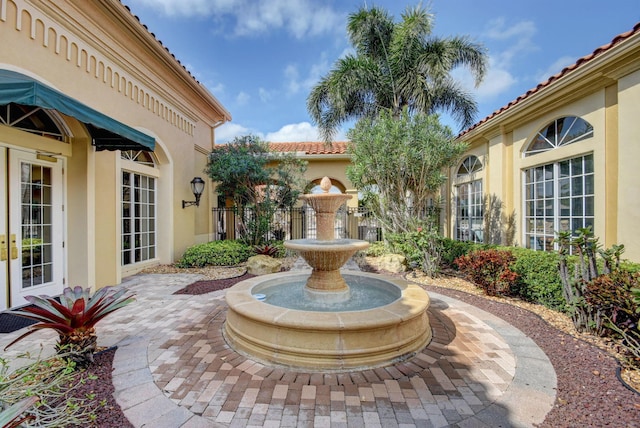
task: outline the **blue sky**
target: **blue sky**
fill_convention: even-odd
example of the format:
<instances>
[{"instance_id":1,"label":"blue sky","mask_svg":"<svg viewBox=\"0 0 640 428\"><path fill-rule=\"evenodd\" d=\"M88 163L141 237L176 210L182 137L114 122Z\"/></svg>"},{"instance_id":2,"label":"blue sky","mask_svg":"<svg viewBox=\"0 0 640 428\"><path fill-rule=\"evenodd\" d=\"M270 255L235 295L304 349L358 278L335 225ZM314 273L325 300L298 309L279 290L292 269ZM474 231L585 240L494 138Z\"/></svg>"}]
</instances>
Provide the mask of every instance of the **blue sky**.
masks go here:
<instances>
[{"instance_id":1,"label":"blue sky","mask_svg":"<svg viewBox=\"0 0 640 428\"><path fill-rule=\"evenodd\" d=\"M182 0L122 0L140 20L231 113L233 120L217 129L216 141L223 144L240 135L254 134L269 142L319 141L319 137L306 109L306 99L311 89L350 48L345 32L347 16L364 5L384 8L399 21L407 6L417 6L418 1L390 0ZM487 48L490 66L483 85L475 89L463 70L456 71L456 76L475 96L479 106L478 121L598 47L608 43L617 35L631 29L640 19L640 3L636 0L430 0L428 8L434 15L434 36L466 35ZM460 127L443 114L443 120L457 133ZM346 128L335 139L344 139Z\"/></svg>"}]
</instances>

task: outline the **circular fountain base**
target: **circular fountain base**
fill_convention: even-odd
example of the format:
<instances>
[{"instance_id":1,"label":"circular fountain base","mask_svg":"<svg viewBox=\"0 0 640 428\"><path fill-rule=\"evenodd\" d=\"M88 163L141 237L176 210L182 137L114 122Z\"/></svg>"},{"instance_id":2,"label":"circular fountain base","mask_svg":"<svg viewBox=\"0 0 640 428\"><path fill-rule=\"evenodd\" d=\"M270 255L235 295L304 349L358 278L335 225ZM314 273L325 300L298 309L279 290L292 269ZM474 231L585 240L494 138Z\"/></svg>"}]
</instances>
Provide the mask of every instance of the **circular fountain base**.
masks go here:
<instances>
[{"instance_id":1,"label":"circular fountain base","mask_svg":"<svg viewBox=\"0 0 640 428\"><path fill-rule=\"evenodd\" d=\"M227 291L226 298L229 308L223 333L229 345L239 352L261 362L320 371L335 371L375 367L391 364L410 357L428 344L432 335L427 313L429 298L426 292L418 286L402 280L366 273L343 273L346 281L367 279L376 282L376 287L388 287L390 292L398 294L389 303L369 309L336 311L300 310L269 304L256 298L255 294L268 294L268 286L304 282L310 273L290 272L255 277L238 283Z\"/></svg>"}]
</instances>

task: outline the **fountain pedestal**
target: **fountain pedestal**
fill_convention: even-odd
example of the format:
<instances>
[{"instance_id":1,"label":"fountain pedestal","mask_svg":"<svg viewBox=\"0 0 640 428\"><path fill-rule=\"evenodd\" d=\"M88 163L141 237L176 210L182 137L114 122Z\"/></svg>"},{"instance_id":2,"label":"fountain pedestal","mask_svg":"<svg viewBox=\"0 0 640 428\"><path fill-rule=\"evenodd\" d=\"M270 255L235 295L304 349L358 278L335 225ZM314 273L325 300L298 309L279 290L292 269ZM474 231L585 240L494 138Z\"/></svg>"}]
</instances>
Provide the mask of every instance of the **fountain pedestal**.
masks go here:
<instances>
[{"instance_id":1,"label":"fountain pedestal","mask_svg":"<svg viewBox=\"0 0 640 428\"><path fill-rule=\"evenodd\" d=\"M284 246L289 249L296 251L312 268L312 272L305 286L311 298L318 298L327 301L340 301L349 299L349 288L339 270L355 252L365 249L369 246L369 242L349 239L335 239L334 234L336 212L343 203L352 198L352 195L340 194L330 194L331 182L328 177L323 177L320 186L324 193L302 195L300 199L306 201L314 210L316 214L316 240L305 239L285 241Z\"/></svg>"}]
</instances>

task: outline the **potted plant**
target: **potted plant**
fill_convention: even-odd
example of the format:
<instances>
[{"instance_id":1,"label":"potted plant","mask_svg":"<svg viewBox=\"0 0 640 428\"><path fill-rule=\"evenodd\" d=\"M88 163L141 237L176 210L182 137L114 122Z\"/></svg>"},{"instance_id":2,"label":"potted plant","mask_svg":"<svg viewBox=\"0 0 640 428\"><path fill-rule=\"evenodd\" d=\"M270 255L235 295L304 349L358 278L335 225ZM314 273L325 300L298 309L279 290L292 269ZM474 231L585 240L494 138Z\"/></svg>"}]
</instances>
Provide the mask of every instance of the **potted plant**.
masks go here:
<instances>
[{"instance_id":1,"label":"potted plant","mask_svg":"<svg viewBox=\"0 0 640 428\"><path fill-rule=\"evenodd\" d=\"M66 287L58 299L48 296L28 296L24 298L32 304L9 312L16 315L39 321L26 332L6 346L5 350L12 345L38 330L50 328L58 332L59 338L56 348L58 353L69 353L78 366L85 366L93 361L93 355L97 348L97 337L95 329L96 323L111 313L127 305L135 300L135 294L130 294L126 288L105 287L98 290L94 295L90 297L90 289L78 286L74 288Z\"/></svg>"}]
</instances>

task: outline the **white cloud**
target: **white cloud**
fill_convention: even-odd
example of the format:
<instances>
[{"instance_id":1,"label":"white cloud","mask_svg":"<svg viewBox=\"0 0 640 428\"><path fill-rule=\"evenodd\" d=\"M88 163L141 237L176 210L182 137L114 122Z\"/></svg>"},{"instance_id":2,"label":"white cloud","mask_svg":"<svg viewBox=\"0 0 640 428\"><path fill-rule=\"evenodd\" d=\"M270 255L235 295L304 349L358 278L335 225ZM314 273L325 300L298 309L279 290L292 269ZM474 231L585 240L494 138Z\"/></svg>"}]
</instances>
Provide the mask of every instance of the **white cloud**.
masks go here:
<instances>
[{"instance_id":1,"label":"white cloud","mask_svg":"<svg viewBox=\"0 0 640 428\"><path fill-rule=\"evenodd\" d=\"M217 96L223 95L225 91L225 87L223 83L219 83L215 85L209 84L205 84L203 83L208 90L212 93Z\"/></svg>"},{"instance_id":2,"label":"white cloud","mask_svg":"<svg viewBox=\"0 0 640 428\"><path fill-rule=\"evenodd\" d=\"M295 94L299 92L301 87L298 70L296 66L292 64L290 64L285 67L284 74L286 81L285 85L287 90L288 95Z\"/></svg>"},{"instance_id":3,"label":"white cloud","mask_svg":"<svg viewBox=\"0 0 640 428\"><path fill-rule=\"evenodd\" d=\"M260 99L263 103L267 103L271 101L273 97L273 93L264 88L260 87L258 91L258 95Z\"/></svg>"},{"instance_id":4,"label":"white cloud","mask_svg":"<svg viewBox=\"0 0 640 428\"><path fill-rule=\"evenodd\" d=\"M321 53L318 61L310 65L306 77L301 77L298 66L294 64L290 64L286 66L284 71L286 94L293 95L302 92L306 94L310 92L311 90L330 69L330 65L328 61L326 52Z\"/></svg>"},{"instance_id":5,"label":"white cloud","mask_svg":"<svg viewBox=\"0 0 640 428\"><path fill-rule=\"evenodd\" d=\"M215 136L216 144L224 144L229 142L235 138L240 136L247 135L252 133L249 129L241 125L228 122L215 129Z\"/></svg>"},{"instance_id":6,"label":"white cloud","mask_svg":"<svg viewBox=\"0 0 640 428\"><path fill-rule=\"evenodd\" d=\"M289 124L282 127L276 132L267 133L264 139L269 142L316 142L321 141L317 127L307 122L301 122L294 124ZM336 141L346 141L346 129L344 127L338 130L333 140Z\"/></svg>"},{"instance_id":7,"label":"white cloud","mask_svg":"<svg viewBox=\"0 0 640 428\"><path fill-rule=\"evenodd\" d=\"M241 106L247 104L251 98L250 95L243 91L241 91L236 97L236 103Z\"/></svg>"},{"instance_id":8,"label":"white cloud","mask_svg":"<svg viewBox=\"0 0 640 428\"><path fill-rule=\"evenodd\" d=\"M507 91L517 83L517 79L505 68L498 65L490 57L488 69L483 81L476 89L475 82L472 75L463 69L456 69L452 74L457 81L468 91L474 94L480 102L490 100Z\"/></svg>"},{"instance_id":9,"label":"white cloud","mask_svg":"<svg viewBox=\"0 0 640 428\"><path fill-rule=\"evenodd\" d=\"M546 81L550 77L558 73L564 68L570 65L575 63L576 58L568 56L563 56L550 65L546 70L544 70L537 74L536 79L538 82L542 82Z\"/></svg>"},{"instance_id":10,"label":"white cloud","mask_svg":"<svg viewBox=\"0 0 640 428\"><path fill-rule=\"evenodd\" d=\"M232 123L226 123L216 129L216 144L225 144L231 142L234 138L251 134L257 136L263 140L269 142L314 142L321 141L317 127L314 126L308 122L301 122L299 123L284 125L277 131L265 134L251 129L241 125ZM346 141L346 126L337 131L334 141Z\"/></svg>"},{"instance_id":11,"label":"white cloud","mask_svg":"<svg viewBox=\"0 0 640 428\"><path fill-rule=\"evenodd\" d=\"M497 97L502 94L508 92L518 81L513 71L515 59L539 48L533 43L533 38L537 31L535 24L530 21L522 21L508 26L503 18L498 18L488 23L483 36L493 48L489 52L489 62L487 72L483 81L479 87L474 88L474 81L467 71L463 69L455 70L453 75L466 90L475 94L480 102L485 102Z\"/></svg>"},{"instance_id":12,"label":"white cloud","mask_svg":"<svg viewBox=\"0 0 640 428\"><path fill-rule=\"evenodd\" d=\"M308 122L301 122L301 123L285 125L277 131L266 134L265 140L269 142L298 142L319 141L319 136L317 128L313 126Z\"/></svg>"},{"instance_id":13,"label":"white cloud","mask_svg":"<svg viewBox=\"0 0 640 428\"><path fill-rule=\"evenodd\" d=\"M244 36L252 36L265 33L275 29L284 29L296 38L300 39L306 36L315 36L335 32L342 29L344 24L344 16L330 8L312 0L182 0L128 0L127 3L144 5L152 8L168 16L195 17L201 18L209 16L219 22L223 22L230 17L234 27L232 31L235 35Z\"/></svg>"}]
</instances>

